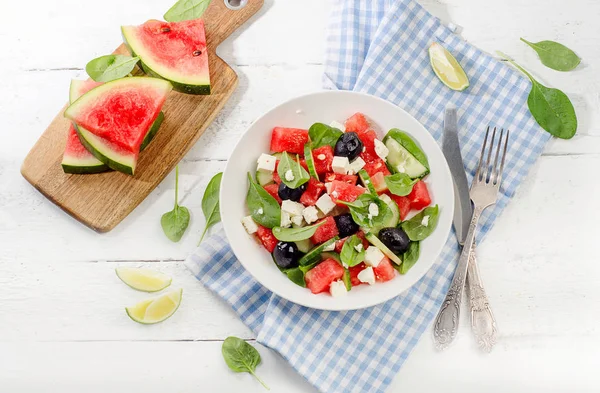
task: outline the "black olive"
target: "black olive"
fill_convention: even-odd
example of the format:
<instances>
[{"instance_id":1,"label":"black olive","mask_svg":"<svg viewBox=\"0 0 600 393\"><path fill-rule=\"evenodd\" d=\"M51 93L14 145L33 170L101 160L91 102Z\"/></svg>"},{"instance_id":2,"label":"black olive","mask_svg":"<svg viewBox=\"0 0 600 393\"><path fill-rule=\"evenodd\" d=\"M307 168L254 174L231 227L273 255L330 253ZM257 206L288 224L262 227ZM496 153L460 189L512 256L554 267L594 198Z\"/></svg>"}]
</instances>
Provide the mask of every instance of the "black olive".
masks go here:
<instances>
[{"instance_id":1,"label":"black olive","mask_svg":"<svg viewBox=\"0 0 600 393\"><path fill-rule=\"evenodd\" d=\"M283 200L290 200L298 202L300 198L305 191L307 187L307 183L303 184L297 188L293 189L289 187L282 182L281 182L278 188L278 193L279 197Z\"/></svg>"},{"instance_id":2,"label":"black olive","mask_svg":"<svg viewBox=\"0 0 600 393\"><path fill-rule=\"evenodd\" d=\"M334 150L334 156L340 156L347 157L351 161L358 157L362 151L364 146L362 142L359 138L357 133L353 132L346 132L340 137L336 143Z\"/></svg>"},{"instance_id":3,"label":"black olive","mask_svg":"<svg viewBox=\"0 0 600 393\"><path fill-rule=\"evenodd\" d=\"M277 244L273 252L274 261L280 268L285 269L296 267L298 266L298 262L301 254L297 246L294 242L285 242L281 241L277 243Z\"/></svg>"},{"instance_id":4,"label":"black olive","mask_svg":"<svg viewBox=\"0 0 600 393\"><path fill-rule=\"evenodd\" d=\"M334 217L335 222L338 230L340 238L343 238L354 234L359 231L359 226L355 223L350 213L346 214L342 214Z\"/></svg>"},{"instance_id":5,"label":"black olive","mask_svg":"<svg viewBox=\"0 0 600 393\"><path fill-rule=\"evenodd\" d=\"M409 248L410 240L404 230L400 228L389 227L381 229L378 235L379 238L385 246L389 248L393 253L397 254L401 254L406 252Z\"/></svg>"}]
</instances>

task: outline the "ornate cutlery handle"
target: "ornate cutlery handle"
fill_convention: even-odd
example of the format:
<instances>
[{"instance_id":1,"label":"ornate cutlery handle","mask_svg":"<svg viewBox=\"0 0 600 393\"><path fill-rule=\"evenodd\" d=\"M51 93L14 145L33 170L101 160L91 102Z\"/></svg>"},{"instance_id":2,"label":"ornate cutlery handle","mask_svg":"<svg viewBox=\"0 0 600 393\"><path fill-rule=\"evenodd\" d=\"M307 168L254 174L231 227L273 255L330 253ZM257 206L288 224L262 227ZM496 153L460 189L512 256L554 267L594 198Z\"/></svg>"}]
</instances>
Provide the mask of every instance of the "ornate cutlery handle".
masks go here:
<instances>
[{"instance_id":1,"label":"ornate cutlery handle","mask_svg":"<svg viewBox=\"0 0 600 393\"><path fill-rule=\"evenodd\" d=\"M470 254L468 268L468 274L467 285L469 294L472 330L477 340L479 348L489 353L496 343L496 335L497 333L496 322L490 307L488 298L485 292L480 276L475 253L475 243L473 243Z\"/></svg>"},{"instance_id":2,"label":"ornate cutlery handle","mask_svg":"<svg viewBox=\"0 0 600 393\"><path fill-rule=\"evenodd\" d=\"M477 223L484 208L475 206L469 229L461 255L449 290L434 323L434 338L437 349L444 349L453 341L456 335L459 322L460 310L463 292L465 285L467 272L468 268L470 251L474 242Z\"/></svg>"}]
</instances>

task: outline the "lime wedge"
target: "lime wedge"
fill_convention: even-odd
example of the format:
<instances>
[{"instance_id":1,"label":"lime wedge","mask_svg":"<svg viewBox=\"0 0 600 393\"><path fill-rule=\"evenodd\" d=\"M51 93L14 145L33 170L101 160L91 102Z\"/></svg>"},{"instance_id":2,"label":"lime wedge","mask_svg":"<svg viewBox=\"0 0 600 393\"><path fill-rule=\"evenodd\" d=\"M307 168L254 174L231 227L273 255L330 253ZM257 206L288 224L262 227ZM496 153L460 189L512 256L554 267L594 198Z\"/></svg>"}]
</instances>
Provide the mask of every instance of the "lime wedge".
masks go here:
<instances>
[{"instance_id":1,"label":"lime wedge","mask_svg":"<svg viewBox=\"0 0 600 393\"><path fill-rule=\"evenodd\" d=\"M468 78L461 66L451 53L438 43L433 43L429 48L430 63L437 77L448 87L453 90L462 91L469 87L469 83Z\"/></svg>"},{"instance_id":2,"label":"lime wedge","mask_svg":"<svg viewBox=\"0 0 600 393\"><path fill-rule=\"evenodd\" d=\"M157 292L167 287L171 284L172 278L160 272L148 269L119 267L115 269L117 276L126 284L132 288L140 291L149 292Z\"/></svg>"},{"instance_id":3,"label":"lime wedge","mask_svg":"<svg viewBox=\"0 0 600 393\"><path fill-rule=\"evenodd\" d=\"M165 320L175 313L181 303L182 293L182 289L172 291L168 292L161 296L154 299L145 300L131 307L126 307L126 312L131 319L142 324L154 324Z\"/></svg>"}]
</instances>

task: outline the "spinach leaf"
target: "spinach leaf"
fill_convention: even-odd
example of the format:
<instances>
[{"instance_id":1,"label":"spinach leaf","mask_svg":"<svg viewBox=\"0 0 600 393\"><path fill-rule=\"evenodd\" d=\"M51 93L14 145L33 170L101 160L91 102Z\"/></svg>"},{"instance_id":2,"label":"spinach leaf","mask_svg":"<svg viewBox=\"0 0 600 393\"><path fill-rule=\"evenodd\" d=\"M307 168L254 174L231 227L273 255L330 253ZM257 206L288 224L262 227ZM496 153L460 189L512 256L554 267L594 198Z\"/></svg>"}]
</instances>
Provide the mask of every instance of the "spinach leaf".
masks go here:
<instances>
[{"instance_id":1,"label":"spinach leaf","mask_svg":"<svg viewBox=\"0 0 600 393\"><path fill-rule=\"evenodd\" d=\"M334 148L338 140L343 134L341 130L334 128L322 123L314 123L309 129L308 133L312 144L312 148L315 149L325 145L329 145Z\"/></svg>"},{"instance_id":2,"label":"spinach leaf","mask_svg":"<svg viewBox=\"0 0 600 393\"><path fill-rule=\"evenodd\" d=\"M534 43L528 41L523 38L519 38L521 40L537 52L542 63L549 68L559 71L570 71L576 68L580 64L581 60L577 54L565 46L557 42L547 40Z\"/></svg>"},{"instance_id":3,"label":"spinach leaf","mask_svg":"<svg viewBox=\"0 0 600 393\"><path fill-rule=\"evenodd\" d=\"M412 138L404 132L398 129L394 128L394 129L389 130L383 140L384 144L387 138L391 138L395 140L411 154L424 166L428 169L430 169L427 157L425 154Z\"/></svg>"},{"instance_id":4,"label":"spinach leaf","mask_svg":"<svg viewBox=\"0 0 600 393\"><path fill-rule=\"evenodd\" d=\"M209 6L211 0L179 0L165 13L163 17L166 21L171 22L179 22L181 21L197 19L201 17Z\"/></svg>"},{"instance_id":5,"label":"spinach leaf","mask_svg":"<svg viewBox=\"0 0 600 393\"><path fill-rule=\"evenodd\" d=\"M350 272L348 269L345 269L344 274L342 278L343 281L347 291L349 291L353 288L352 287Z\"/></svg>"},{"instance_id":6,"label":"spinach leaf","mask_svg":"<svg viewBox=\"0 0 600 393\"><path fill-rule=\"evenodd\" d=\"M410 242L408 250L403 254L403 260L402 265L398 266L400 274L406 274L411 267L416 263L419 257L420 249L420 242ZM395 268L398 265L394 265Z\"/></svg>"},{"instance_id":7,"label":"spinach leaf","mask_svg":"<svg viewBox=\"0 0 600 393\"><path fill-rule=\"evenodd\" d=\"M349 209L354 221L360 226L369 228L373 228L379 226L388 218L391 213L389 206L376 195L368 193L364 193L357 198L354 202L337 201L349 207ZM371 204L377 205L378 215L371 215L369 209Z\"/></svg>"},{"instance_id":8,"label":"spinach leaf","mask_svg":"<svg viewBox=\"0 0 600 393\"><path fill-rule=\"evenodd\" d=\"M438 204L432 207L428 207L410 219L401 223L401 227L412 241L419 241L428 237L436 228L439 216L439 209Z\"/></svg>"},{"instance_id":9,"label":"spinach leaf","mask_svg":"<svg viewBox=\"0 0 600 393\"><path fill-rule=\"evenodd\" d=\"M310 265L312 265L310 268L306 268L302 271L308 271L317 264L321 262L322 258L322 254L327 247L339 240L339 236L335 236L335 237L313 248L307 253L300 258L299 263L301 269Z\"/></svg>"},{"instance_id":10,"label":"spinach leaf","mask_svg":"<svg viewBox=\"0 0 600 393\"><path fill-rule=\"evenodd\" d=\"M247 372L254 376L267 390L270 390L266 384L255 374L255 370L261 361L261 357L258 351L252 346L242 339L231 336L226 338L222 345L222 355L226 363L231 370L235 372Z\"/></svg>"},{"instance_id":11,"label":"spinach leaf","mask_svg":"<svg viewBox=\"0 0 600 393\"><path fill-rule=\"evenodd\" d=\"M281 219L281 212L280 207L276 199L272 196L252 178L251 174L248 172L247 176L249 181L249 188L246 199L246 202L254 221L267 228L272 228L280 225Z\"/></svg>"},{"instance_id":12,"label":"spinach leaf","mask_svg":"<svg viewBox=\"0 0 600 393\"><path fill-rule=\"evenodd\" d=\"M391 193L400 196L405 196L411 193L414 184L420 179L411 179L407 174L403 173L397 173L392 175L386 176L384 179L387 186Z\"/></svg>"},{"instance_id":13,"label":"spinach leaf","mask_svg":"<svg viewBox=\"0 0 600 393\"><path fill-rule=\"evenodd\" d=\"M286 228L277 226L273 228L273 234L275 238L281 241L288 241L292 242L297 241L308 239L313 236L316 231L318 227L319 227L326 222L322 221L318 223L311 226L302 227L298 228Z\"/></svg>"},{"instance_id":14,"label":"spinach leaf","mask_svg":"<svg viewBox=\"0 0 600 393\"><path fill-rule=\"evenodd\" d=\"M299 267L288 269L283 271L292 282L302 287L306 287L306 285L304 277L305 274L303 270Z\"/></svg>"},{"instance_id":15,"label":"spinach leaf","mask_svg":"<svg viewBox=\"0 0 600 393\"><path fill-rule=\"evenodd\" d=\"M206 221L206 225L203 231L200 239L198 245L201 243L208 229L213 225L221 221L219 199L220 185L223 173L219 172L213 177L208 184L203 196L202 203L202 208Z\"/></svg>"},{"instance_id":16,"label":"spinach leaf","mask_svg":"<svg viewBox=\"0 0 600 393\"><path fill-rule=\"evenodd\" d=\"M118 55L110 54L112 55L107 55L96 58L87 63L86 68L87 73L95 82L107 82L125 77L131 73L140 58L123 55Z\"/></svg>"},{"instance_id":17,"label":"spinach leaf","mask_svg":"<svg viewBox=\"0 0 600 393\"><path fill-rule=\"evenodd\" d=\"M557 89L547 87L541 84L529 73L523 68L507 56L498 52L504 59L512 64L529 78L532 84L532 87L527 101L530 112L540 126L552 135L564 139L570 139L575 135L577 128L577 117L573 106L566 94Z\"/></svg>"},{"instance_id":18,"label":"spinach leaf","mask_svg":"<svg viewBox=\"0 0 600 393\"><path fill-rule=\"evenodd\" d=\"M179 170L177 165L176 169L175 180L175 204L173 210L162 215L161 220L161 225L164 233L172 242L179 242L188 227L190 219L190 214L187 208L179 205L178 202L178 182Z\"/></svg>"},{"instance_id":19,"label":"spinach leaf","mask_svg":"<svg viewBox=\"0 0 600 393\"><path fill-rule=\"evenodd\" d=\"M357 235L353 235L345 241L341 251L340 256L341 262L349 267L355 266L364 261L365 257L365 250L357 251L355 247L360 244L362 247L362 241Z\"/></svg>"},{"instance_id":20,"label":"spinach leaf","mask_svg":"<svg viewBox=\"0 0 600 393\"><path fill-rule=\"evenodd\" d=\"M294 161L287 152L283 152L280 162L277 169L278 174L280 177L282 182L290 188L295 189L299 187L310 179L310 175L308 173L300 164L298 157ZM286 175L292 175L288 178Z\"/></svg>"}]
</instances>

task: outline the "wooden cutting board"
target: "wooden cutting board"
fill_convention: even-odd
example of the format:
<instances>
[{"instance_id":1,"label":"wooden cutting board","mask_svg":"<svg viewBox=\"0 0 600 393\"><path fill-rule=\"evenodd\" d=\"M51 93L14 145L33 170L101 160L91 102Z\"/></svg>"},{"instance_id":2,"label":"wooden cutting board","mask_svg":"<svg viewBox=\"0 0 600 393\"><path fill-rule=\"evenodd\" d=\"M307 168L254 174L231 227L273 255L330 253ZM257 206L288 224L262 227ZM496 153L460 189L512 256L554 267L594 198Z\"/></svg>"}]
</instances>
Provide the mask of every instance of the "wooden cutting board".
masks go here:
<instances>
[{"instance_id":1,"label":"wooden cutting board","mask_svg":"<svg viewBox=\"0 0 600 393\"><path fill-rule=\"evenodd\" d=\"M222 0L213 0L203 16L206 32L211 84L211 95L189 95L172 91L163 108L165 118L160 129L150 145L141 153L134 176L129 176L116 171L89 175L64 174L61 164L70 122L63 117L64 107L57 115L28 154L21 168L21 173L31 184L51 201L76 219L98 232L109 232L128 215L172 170L199 138L216 116L237 86L238 78L232 68L216 55L216 49L219 44L260 9L264 0L249 0L245 6L236 10L229 9ZM126 54L128 50L122 45L114 52Z\"/></svg>"}]
</instances>

